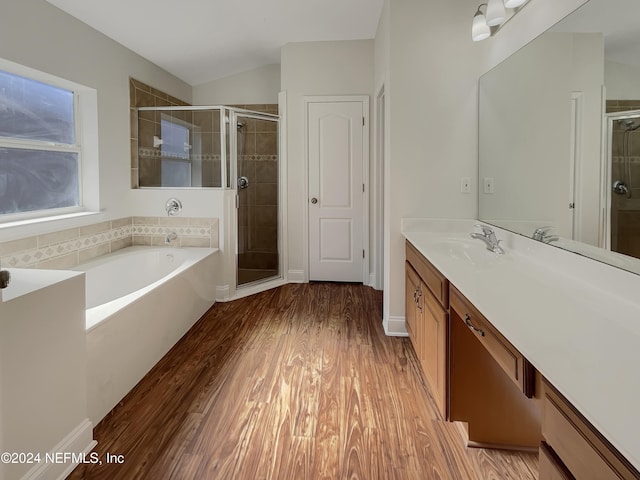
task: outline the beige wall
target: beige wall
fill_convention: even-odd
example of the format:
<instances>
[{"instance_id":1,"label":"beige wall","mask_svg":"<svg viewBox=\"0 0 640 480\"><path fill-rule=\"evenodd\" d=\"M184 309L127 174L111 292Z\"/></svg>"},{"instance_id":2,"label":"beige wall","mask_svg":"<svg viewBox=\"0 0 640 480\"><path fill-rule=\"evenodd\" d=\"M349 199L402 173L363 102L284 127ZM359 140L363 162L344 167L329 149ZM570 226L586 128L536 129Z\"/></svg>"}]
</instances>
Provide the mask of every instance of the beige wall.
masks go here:
<instances>
[{"instance_id":1,"label":"beige wall","mask_svg":"<svg viewBox=\"0 0 640 480\"><path fill-rule=\"evenodd\" d=\"M387 0L381 22L375 42L376 80L388 72L387 96L390 106L388 173L386 181L385 277L384 323L387 328L400 330L404 321L403 240L400 230L400 222L402 217L477 217L477 128L477 81L480 76L582 4L586 0L538 0L532 1L494 37L479 43L472 42L470 32L471 19L479 2L468 0L454 2L443 0L428 2L417 0ZM460 194L460 179L463 175L471 177L474 188L471 194Z\"/></svg>"},{"instance_id":2,"label":"beige wall","mask_svg":"<svg viewBox=\"0 0 640 480\"><path fill-rule=\"evenodd\" d=\"M634 99L640 98L640 67L618 63L613 61L606 61L605 66L605 82L607 99L617 100Z\"/></svg>"},{"instance_id":3,"label":"beige wall","mask_svg":"<svg viewBox=\"0 0 640 480\"><path fill-rule=\"evenodd\" d=\"M279 64L271 64L222 78L206 83L193 86L193 105L219 105L242 104L277 104L281 78Z\"/></svg>"},{"instance_id":4,"label":"beige wall","mask_svg":"<svg viewBox=\"0 0 640 480\"><path fill-rule=\"evenodd\" d=\"M42 0L27 0L18 2L4 2L0 19L0 57L92 88L97 89L98 105L100 202L103 213L96 218L86 218L81 220L49 222L30 228L4 229L0 235L5 240L43 233L131 215L129 116L129 77L133 77L164 91L187 102L191 102L191 87L143 58Z\"/></svg>"},{"instance_id":5,"label":"beige wall","mask_svg":"<svg viewBox=\"0 0 640 480\"><path fill-rule=\"evenodd\" d=\"M287 95L287 139L288 184L287 188L288 202L288 256L290 280L301 281L308 269L304 258L305 206L307 202L305 195L305 137L304 96L319 95L373 95L373 39L352 41L292 43L283 46L281 54L282 89Z\"/></svg>"}]
</instances>

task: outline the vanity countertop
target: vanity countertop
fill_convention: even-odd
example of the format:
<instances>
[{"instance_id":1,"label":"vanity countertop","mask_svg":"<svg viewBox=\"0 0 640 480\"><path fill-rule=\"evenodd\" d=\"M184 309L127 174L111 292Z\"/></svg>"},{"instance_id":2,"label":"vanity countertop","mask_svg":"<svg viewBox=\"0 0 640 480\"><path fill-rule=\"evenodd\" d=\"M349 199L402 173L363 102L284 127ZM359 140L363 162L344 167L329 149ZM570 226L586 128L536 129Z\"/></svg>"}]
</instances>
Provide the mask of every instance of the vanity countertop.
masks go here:
<instances>
[{"instance_id":1,"label":"vanity countertop","mask_svg":"<svg viewBox=\"0 0 640 480\"><path fill-rule=\"evenodd\" d=\"M535 367L549 381L623 454L636 469L640 470L640 414L638 408L640 396L640 276L526 238L495 227L497 238L501 240L506 254L499 256L485 249L483 243L469 238L476 220L447 220L403 219L402 233L490 321Z\"/></svg>"}]
</instances>

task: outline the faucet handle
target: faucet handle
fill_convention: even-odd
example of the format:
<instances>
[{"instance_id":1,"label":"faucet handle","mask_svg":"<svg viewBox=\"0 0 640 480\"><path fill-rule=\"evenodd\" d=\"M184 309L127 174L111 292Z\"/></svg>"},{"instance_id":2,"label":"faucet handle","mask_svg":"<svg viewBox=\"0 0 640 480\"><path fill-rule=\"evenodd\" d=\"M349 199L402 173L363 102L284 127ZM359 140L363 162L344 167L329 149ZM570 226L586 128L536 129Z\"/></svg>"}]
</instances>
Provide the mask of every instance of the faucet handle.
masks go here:
<instances>
[{"instance_id":1,"label":"faucet handle","mask_svg":"<svg viewBox=\"0 0 640 480\"><path fill-rule=\"evenodd\" d=\"M475 224L475 227L480 228L485 236L488 236L495 233L493 229L490 227L486 225L478 223L479 224Z\"/></svg>"},{"instance_id":2,"label":"faucet handle","mask_svg":"<svg viewBox=\"0 0 640 480\"><path fill-rule=\"evenodd\" d=\"M545 226L537 228L534 232L534 234L546 234L550 231L554 229L556 227L550 226Z\"/></svg>"}]
</instances>

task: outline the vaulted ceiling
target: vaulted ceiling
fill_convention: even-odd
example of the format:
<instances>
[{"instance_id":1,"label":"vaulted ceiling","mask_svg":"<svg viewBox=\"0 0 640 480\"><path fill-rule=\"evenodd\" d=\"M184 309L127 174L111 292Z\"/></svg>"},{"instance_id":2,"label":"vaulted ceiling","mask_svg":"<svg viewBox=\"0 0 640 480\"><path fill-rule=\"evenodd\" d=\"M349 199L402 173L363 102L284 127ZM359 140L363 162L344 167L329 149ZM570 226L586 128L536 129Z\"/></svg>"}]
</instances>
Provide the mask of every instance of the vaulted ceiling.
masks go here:
<instances>
[{"instance_id":1,"label":"vaulted ceiling","mask_svg":"<svg viewBox=\"0 0 640 480\"><path fill-rule=\"evenodd\" d=\"M135 0L46 0L51 4L61 9L192 85L197 85L219 78L261 66L280 62L280 47L289 42L367 39L374 38L382 6L382 0Z\"/></svg>"}]
</instances>

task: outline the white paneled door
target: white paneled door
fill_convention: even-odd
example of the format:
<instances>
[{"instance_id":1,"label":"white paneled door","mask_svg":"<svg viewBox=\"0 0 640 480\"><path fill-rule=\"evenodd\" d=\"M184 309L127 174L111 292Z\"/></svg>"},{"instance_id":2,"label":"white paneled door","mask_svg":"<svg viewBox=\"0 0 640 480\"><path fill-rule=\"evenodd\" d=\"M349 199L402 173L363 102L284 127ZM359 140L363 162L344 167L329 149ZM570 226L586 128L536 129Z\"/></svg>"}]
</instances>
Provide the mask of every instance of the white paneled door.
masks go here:
<instances>
[{"instance_id":1,"label":"white paneled door","mask_svg":"<svg viewBox=\"0 0 640 480\"><path fill-rule=\"evenodd\" d=\"M365 101L322 101L307 103L309 182L309 280L363 282L364 250L363 228L364 224L364 202L363 163L365 151L364 136Z\"/></svg>"}]
</instances>

